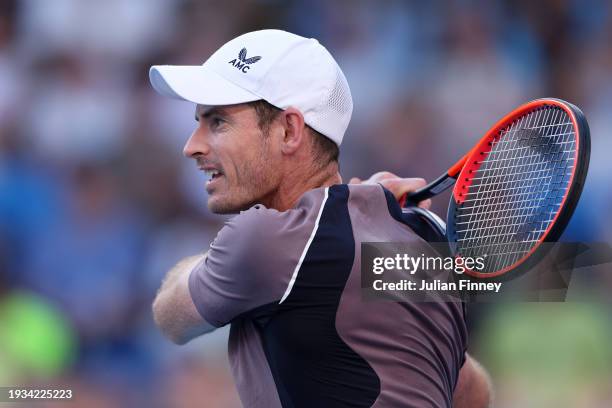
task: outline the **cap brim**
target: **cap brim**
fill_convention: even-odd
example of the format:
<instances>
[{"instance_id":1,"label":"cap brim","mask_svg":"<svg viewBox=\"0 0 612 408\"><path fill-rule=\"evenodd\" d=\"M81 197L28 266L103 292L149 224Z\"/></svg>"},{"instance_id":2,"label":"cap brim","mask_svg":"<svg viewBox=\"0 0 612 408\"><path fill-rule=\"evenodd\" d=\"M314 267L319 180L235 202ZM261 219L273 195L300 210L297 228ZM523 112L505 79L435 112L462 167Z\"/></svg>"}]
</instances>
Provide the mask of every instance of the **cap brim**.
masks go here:
<instances>
[{"instance_id":1,"label":"cap brim","mask_svg":"<svg viewBox=\"0 0 612 408\"><path fill-rule=\"evenodd\" d=\"M220 105L230 105L254 101L262 98L236 85L205 66L186 66L158 65L150 67L149 76L151 84L156 91L162 95L192 102L197 104L213 106Z\"/></svg>"}]
</instances>

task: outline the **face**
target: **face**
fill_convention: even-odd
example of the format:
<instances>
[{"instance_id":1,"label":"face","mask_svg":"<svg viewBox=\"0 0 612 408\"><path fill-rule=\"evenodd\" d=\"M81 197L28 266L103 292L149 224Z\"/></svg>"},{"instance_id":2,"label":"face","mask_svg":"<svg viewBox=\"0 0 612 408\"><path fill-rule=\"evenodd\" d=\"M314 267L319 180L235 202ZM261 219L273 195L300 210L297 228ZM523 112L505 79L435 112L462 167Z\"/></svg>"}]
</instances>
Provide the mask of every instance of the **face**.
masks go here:
<instances>
[{"instance_id":1,"label":"face","mask_svg":"<svg viewBox=\"0 0 612 408\"><path fill-rule=\"evenodd\" d=\"M280 180L280 176L277 165L279 156L269 134L265 136L259 128L257 115L253 108L245 104L237 105L209 107L200 105L196 106L196 118L198 125L184 147L185 156L196 159L198 168L207 173L206 189L209 195L208 206L211 211L217 213L236 213L258 203L266 205L274 195Z\"/></svg>"}]
</instances>

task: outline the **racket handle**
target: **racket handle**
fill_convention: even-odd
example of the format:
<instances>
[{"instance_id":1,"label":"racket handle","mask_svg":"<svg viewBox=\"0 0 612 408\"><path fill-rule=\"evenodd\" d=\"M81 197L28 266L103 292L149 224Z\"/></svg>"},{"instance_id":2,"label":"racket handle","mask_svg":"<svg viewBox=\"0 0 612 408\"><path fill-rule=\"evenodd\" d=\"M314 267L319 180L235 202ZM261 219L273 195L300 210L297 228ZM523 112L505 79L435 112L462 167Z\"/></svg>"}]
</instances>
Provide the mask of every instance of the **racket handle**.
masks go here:
<instances>
[{"instance_id":1,"label":"racket handle","mask_svg":"<svg viewBox=\"0 0 612 408\"><path fill-rule=\"evenodd\" d=\"M444 191L456 183L456 176L454 177L448 174L444 174L422 188L413 192L406 194L400 198L400 205L403 207L407 207L416 206L420 202L436 195Z\"/></svg>"},{"instance_id":2,"label":"racket handle","mask_svg":"<svg viewBox=\"0 0 612 408\"><path fill-rule=\"evenodd\" d=\"M433 181L424 187L411 193L405 194L400 198L399 202L401 207L408 207L415 206L422 201L430 198L444 191L453 185L454 185L471 151L457 161L454 165L450 167L446 174L444 174ZM472 150L476 148L475 146Z\"/></svg>"}]
</instances>

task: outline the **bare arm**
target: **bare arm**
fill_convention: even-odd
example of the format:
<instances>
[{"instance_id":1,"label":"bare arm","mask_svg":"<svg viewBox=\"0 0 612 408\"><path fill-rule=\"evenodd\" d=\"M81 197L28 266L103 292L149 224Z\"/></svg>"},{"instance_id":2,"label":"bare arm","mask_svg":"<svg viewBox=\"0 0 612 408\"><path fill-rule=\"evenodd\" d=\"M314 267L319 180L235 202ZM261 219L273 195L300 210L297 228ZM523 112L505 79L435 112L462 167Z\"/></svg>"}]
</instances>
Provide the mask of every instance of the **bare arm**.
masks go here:
<instances>
[{"instance_id":1,"label":"bare arm","mask_svg":"<svg viewBox=\"0 0 612 408\"><path fill-rule=\"evenodd\" d=\"M478 362L468 355L466 355L466 360L460 371L459 378L453 396L453 407L458 408L487 408L491 406L492 402L492 387L490 379L484 368Z\"/></svg>"},{"instance_id":2,"label":"bare arm","mask_svg":"<svg viewBox=\"0 0 612 408\"><path fill-rule=\"evenodd\" d=\"M188 281L191 271L205 258L207 254L200 254L183 259L168 272L161 286L153 303L153 316L156 324L167 338L177 344L183 344L200 335L212 331L215 327L206 322L201 316L193 303L189 290Z\"/></svg>"}]
</instances>

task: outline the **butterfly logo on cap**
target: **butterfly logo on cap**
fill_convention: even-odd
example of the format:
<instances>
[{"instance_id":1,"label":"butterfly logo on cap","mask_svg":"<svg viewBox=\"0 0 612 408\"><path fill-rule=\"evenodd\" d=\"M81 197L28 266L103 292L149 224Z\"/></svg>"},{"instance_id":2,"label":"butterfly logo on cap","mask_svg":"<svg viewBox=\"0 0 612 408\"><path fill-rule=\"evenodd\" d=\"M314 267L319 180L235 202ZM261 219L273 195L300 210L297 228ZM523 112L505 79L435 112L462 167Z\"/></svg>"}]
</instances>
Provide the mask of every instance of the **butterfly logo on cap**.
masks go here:
<instances>
[{"instance_id":1,"label":"butterfly logo on cap","mask_svg":"<svg viewBox=\"0 0 612 408\"><path fill-rule=\"evenodd\" d=\"M255 63L261 60L262 56L255 56L247 59L247 48L242 48L238 55L238 58L235 58L228 62L230 64L245 74L250 69L250 65Z\"/></svg>"}]
</instances>

